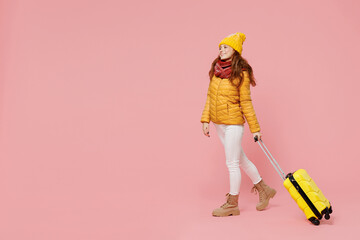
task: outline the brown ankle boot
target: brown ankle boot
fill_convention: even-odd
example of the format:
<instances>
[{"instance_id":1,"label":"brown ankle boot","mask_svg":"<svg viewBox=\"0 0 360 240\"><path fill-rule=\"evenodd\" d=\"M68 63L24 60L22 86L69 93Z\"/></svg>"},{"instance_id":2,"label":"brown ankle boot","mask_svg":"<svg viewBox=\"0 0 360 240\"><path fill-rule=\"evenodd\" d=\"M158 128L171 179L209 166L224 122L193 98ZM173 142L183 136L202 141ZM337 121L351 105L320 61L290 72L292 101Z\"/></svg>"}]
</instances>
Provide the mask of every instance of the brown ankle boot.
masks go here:
<instances>
[{"instance_id":1,"label":"brown ankle boot","mask_svg":"<svg viewBox=\"0 0 360 240\"><path fill-rule=\"evenodd\" d=\"M238 206L238 199L239 195L230 195L228 192L226 195L227 199L226 203L224 203L221 207L214 210L213 209L212 215L215 216L221 217L235 215L239 215L240 213Z\"/></svg>"},{"instance_id":2,"label":"brown ankle boot","mask_svg":"<svg viewBox=\"0 0 360 240\"><path fill-rule=\"evenodd\" d=\"M271 188L265 184L266 183L262 180L257 184L255 184L251 191L252 192L257 191L259 194L259 202L256 206L256 209L259 211L263 210L268 206L270 198L272 198L275 196L276 192L276 190Z\"/></svg>"}]
</instances>

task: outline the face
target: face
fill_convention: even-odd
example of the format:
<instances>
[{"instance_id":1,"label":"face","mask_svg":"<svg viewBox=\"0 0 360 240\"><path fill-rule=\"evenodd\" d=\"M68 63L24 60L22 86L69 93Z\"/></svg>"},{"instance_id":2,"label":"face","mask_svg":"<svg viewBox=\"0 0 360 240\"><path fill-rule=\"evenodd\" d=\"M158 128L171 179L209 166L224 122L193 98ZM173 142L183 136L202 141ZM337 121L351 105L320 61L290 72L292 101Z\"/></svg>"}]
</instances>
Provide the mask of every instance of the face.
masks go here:
<instances>
[{"instance_id":1,"label":"face","mask_svg":"<svg viewBox=\"0 0 360 240\"><path fill-rule=\"evenodd\" d=\"M221 44L223 45L220 45L219 50L219 55L221 59L222 60L226 60L231 58L235 51L233 48L225 44Z\"/></svg>"}]
</instances>

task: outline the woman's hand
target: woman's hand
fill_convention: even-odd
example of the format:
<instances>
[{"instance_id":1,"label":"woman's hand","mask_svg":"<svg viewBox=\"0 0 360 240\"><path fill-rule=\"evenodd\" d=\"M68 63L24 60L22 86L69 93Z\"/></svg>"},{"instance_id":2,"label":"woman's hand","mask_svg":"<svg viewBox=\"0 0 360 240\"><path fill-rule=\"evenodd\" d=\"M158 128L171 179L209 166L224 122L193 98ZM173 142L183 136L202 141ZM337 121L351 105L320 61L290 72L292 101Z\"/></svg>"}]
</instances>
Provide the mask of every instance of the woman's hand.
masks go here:
<instances>
[{"instance_id":1,"label":"woman's hand","mask_svg":"<svg viewBox=\"0 0 360 240\"><path fill-rule=\"evenodd\" d=\"M254 134L253 132L253 137L254 139L257 135L259 141L261 139L261 135L263 135L259 132L255 132Z\"/></svg>"},{"instance_id":2,"label":"woman's hand","mask_svg":"<svg viewBox=\"0 0 360 240\"><path fill-rule=\"evenodd\" d=\"M209 123L204 122L202 127L203 129L203 131L204 135L210 137L209 132Z\"/></svg>"}]
</instances>

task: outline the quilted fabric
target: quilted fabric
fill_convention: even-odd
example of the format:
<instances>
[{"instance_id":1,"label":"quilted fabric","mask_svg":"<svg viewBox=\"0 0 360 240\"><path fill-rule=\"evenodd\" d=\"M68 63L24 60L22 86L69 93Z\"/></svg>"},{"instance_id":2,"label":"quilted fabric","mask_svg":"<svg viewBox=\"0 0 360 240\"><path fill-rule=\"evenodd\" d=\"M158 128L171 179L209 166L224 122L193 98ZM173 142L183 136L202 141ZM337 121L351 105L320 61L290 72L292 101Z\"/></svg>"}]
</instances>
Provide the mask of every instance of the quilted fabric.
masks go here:
<instances>
[{"instance_id":1,"label":"quilted fabric","mask_svg":"<svg viewBox=\"0 0 360 240\"><path fill-rule=\"evenodd\" d=\"M218 124L226 124L230 125L237 124L244 124L246 120L252 133L259 132L260 128L253 106L250 94L250 79L247 71L243 71L244 75L244 80L241 86L238 88L231 84L230 79L223 79L215 76L211 79L208 90L205 106L202 113L201 122L209 122L211 121Z\"/></svg>"}]
</instances>

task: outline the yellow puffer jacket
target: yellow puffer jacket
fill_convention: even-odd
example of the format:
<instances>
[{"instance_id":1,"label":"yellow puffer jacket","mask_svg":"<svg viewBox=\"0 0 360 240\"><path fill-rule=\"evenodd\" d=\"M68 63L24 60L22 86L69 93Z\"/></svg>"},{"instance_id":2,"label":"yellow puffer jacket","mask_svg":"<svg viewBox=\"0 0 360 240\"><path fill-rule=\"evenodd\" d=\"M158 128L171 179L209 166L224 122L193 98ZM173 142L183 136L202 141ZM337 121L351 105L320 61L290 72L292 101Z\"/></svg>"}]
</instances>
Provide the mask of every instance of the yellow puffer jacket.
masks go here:
<instances>
[{"instance_id":1,"label":"yellow puffer jacket","mask_svg":"<svg viewBox=\"0 0 360 240\"><path fill-rule=\"evenodd\" d=\"M244 76L244 80L239 89L230 83L229 79L222 79L214 76L210 82L208 90L206 103L202 114L201 121L209 123L211 121L217 124L226 124L230 125L239 124L244 124L245 122L244 115L252 133L259 132L260 128L252 103L250 92L250 80L248 71L243 71Z\"/></svg>"}]
</instances>

